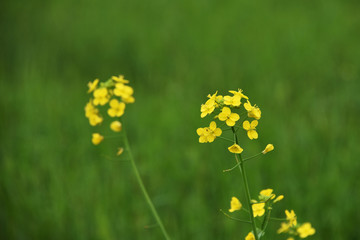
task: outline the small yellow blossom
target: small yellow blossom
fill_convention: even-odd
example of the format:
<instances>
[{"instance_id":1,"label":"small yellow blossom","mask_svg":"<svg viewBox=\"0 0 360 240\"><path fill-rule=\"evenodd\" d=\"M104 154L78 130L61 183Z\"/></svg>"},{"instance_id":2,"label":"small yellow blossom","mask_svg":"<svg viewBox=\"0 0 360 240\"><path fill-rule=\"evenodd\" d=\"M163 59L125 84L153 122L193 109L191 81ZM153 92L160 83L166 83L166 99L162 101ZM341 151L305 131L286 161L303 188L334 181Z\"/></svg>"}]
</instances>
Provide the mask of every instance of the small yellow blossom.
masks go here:
<instances>
[{"instance_id":1,"label":"small yellow blossom","mask_svg":"<svg viewBox=\"0 0 360 240\"><path fill-rule=\"evenodd\" d=\"M289 238L286 239L288 240L294 240L294 238L293 237L289 237Z\"/></svg>"},{"instance_id":2,"label":"small yellow blossom","mask_svg":"<svg viewBox=\"0 0 360 240\"><path fill-rule=\"evenodd\" d=\"M237 144L233 144L232 146L228 147L228 150L232 153L239 154L243 152L243 149Z\"/></svg>"},{"instance_id":3,"label":"small yellow blossom","mask_svg":"<svg viewBox=\"0 0 360 240\"><path fill-rule=\"evenodd\" d=\"M266 203L255 203L257 204L253 204L252 207L254 217L261 216L265 213L265 208L264 210L265 204Z\"/></svg>"},{"instance_id":4,"label":"small yellow blossom","mask_svg":"<svg viewBox=\"0 0 360 240\"><path fill-rule=\"evenodd\" d=\"M205 127L206 128L198 128L196 131L199 136L199 142L202 143L206 143L207 141L207 137L209 134L209 130L210 132L209 128Z\"/></svg>"},{"instance_id":5,"label":"small yellow blossom","mask_svg":"<svg viewBox=\"0 0 360 240\"><path fill-rule=\"evenodd\" d=\"M272 202L275 203L285 198L284 197L283 195L282 195L280 195Z\"/></svg>"},{"instance_id":6,"label":"small yellow blossom","mask_svg":"<svg viewBox=\"0 0 360 240\"><path fill-rule=\"evenodd\" d=\"M273 189L265 189L261 191L260 190L260 195L268 197L272 196L273 194L272 195Z\"/></svg>"},{"instance_id":7,"label":"small yellow blossom","mask_svg":"<svg viewBox=\"0 0 360 240\"><path fill-rule=\"evenodd\" d=\"M110 96L109 96L107 88L97 88L93 93L94 99L93 101L94 105L105 105L109 100Z\"/></svg>"},{"instance_id":8,"label":"small yellow blossom","mask_svg":"<svg viewBox=\"0 0 360 240\"><path fill-rule=\"evenodd\" d=\"M123 78L125 77L122 75L117 76L119 77L113 76L112 75L112 80L116 81L114 82L125 83L129 83L129 81Z\"/></svg>"},{"instance_id":9,"label":"small yellow blossom","mask_svg":"<svg viewBox=\"0 0 360 240\"><path fill-rule=\"evenodd\" d=\"M315 234L315 229L313 228L312 227L310 223L308 222L301 225L301 226L297 228L297 232L299 233L300 238L305 238L311 235Z\"/></svg>"},{"instance_id":10,"label":"small yellow blossom","mask_svg":"<svg viewBox=\"0 0 360 240\"><path fill-rule=\"evenodd\" d=\"M238 95L234 95L236 96L224 96L224 103L225 105L229 105L235 107L236 107L240 106L241 102L241 97Z\"/></svg>"},{"instance_id":11,"label":"small yellow blossom","mask_svg":"<svg viewBox=\"0 0 360 240\"><path fill-rule=\"evenodd\" d=\"M95 145L97 145L101 143L101 142L104 138L103 136L98 133L93 133L92 136L92 143Z\"/></svg>"},{"instance_id":12,"label":"small yellow blossom","mask_svg":"<svg viewBox=\"0 0 360 240\"><path fill-rule=\"evenodd\" d=\"M258 121L257 120L253 120L251 123L251 125L249 121L244 121L243 123L243 127L247 132L248 137L252 140L253 139L257 139L258 137L258 133L256 131L256 126L258 125Z\"/></svg>"},{"instance_id":13,"label":"small yellow blossom","mask_svg":"<svg viewBox=\"0 0 360 240\"><path fill-rule=\"evenodd\" d=\"M235 113L231 113L231 112L230 108L226 107L223 107L222 111L218 116L218 117L220 121L226 121L226 124L231 127L235 125L236 121L238 121L240 119L239 115Z\"/></svg>"},{"instance_id":14,"label":"small yellow blossom","mask_svg":"<svg viewBox=\"0 0 360 240\"><path fill-rule=\"evenodd\" d=\"M208 127L203 128L199 128L197 129L197 133L199 136L199 142L202 143L210 142L210 143L214 141L216 137L220 136L222 134L222 130L219 128L217 128L216 124L213 120Z\"/></svg>"},{"instance_id":15,"label":"small yellow blossom","mask_svg":"<svg viewBox=\"0 0 360 240\"><path fill-rule=\"evenodd\" d=\"M90 93L95 90L99 82L99 79L95 79L93 82L89 82L88 85L88 89L89 87L88 93Z\"/></svg>"},{"instance_id":16,"label":"small yellow blossom","mask_svg":"<svg viewBox=\"0 0 360 240\"><path fill-rule=\"evenodd\" d=\"M119 147L116 155L118 156L122 154L124 150L122 147Z\"/></svg>"},{"instance_id":17,"label":"small yellow blossom","mask_svg":"<svg viewBox=\"0 0 360 240\"><path fill-rule=\"evenodd\" d=\"M133 103L135 100L133 96L132 95L134 91L133 88L122 83L117 83L116 85L115 83L114 95L121 97L123 102L129 103Z\"/></svg>"},{"instance_id":18,"label":"small yellow blossom","mask_svg":"<svg viewBox=\"0 0 360 240\"><path fill-rule=\"evenodd\" d=\"M261 117L261 111L255 104L253 107L249 101L248 99L246 103L244 103L244 107L247 111L248 113L248 117L251 117L257 119L255 120L259 120Z\"/></svg>"},{"instance_id":19,"label":"small yellow blossom","mask_svg":"<svg viewBox=\"0 0 360 240\"><path fill-rule=\"evenodd\" d=\"M122 125L120 121L113 121L110 125L110 127L113 131L118 132L120 132L122 129Z\"/></svg>"},{"instance_id":20,"label":"small yellow blossom","mask_svg":"<svg viewBox=\"0 0 360 240\"><path fill-rule=\"evenodd\" d=\"M126 106L125 103L121 102L120 102L116 99L112 99L109 104L110 105L110 109L109 107L108 112L109 116L114 117L120 117L124 114L125 106Z\"/></svg>"},{"instance_id":21,"label":"small yellow blossom","mask_svg":"<svg viewBox=\"0 0 360 240\"><path fill-rule=\"evenodd\" d=\"M231 208L230 207L229 212L233 212L241 209L242 208L242 204L241 203L236 197L232 197L230 204Z\"/></svg>"},{"instance_id":22,"label":"small yellow blossom","mask_svg":"<svg viewBox=\"0 0 360 240\"><path fill-rule=\"evenodd\" d=\"M248 99L248 97L241 92L244 90L238 89L238 91L236 91L230 90L229 92L233 94L235 95L233 96L240 96L240 98L243 98Z\"/></svg>"},{"instance_id":23,"label":"small yellow blossom","mask_svg":"<svg viewBox=\"0 0 360 240\"><path fill-rule=\"evenodd\" d=\"M211 95L209 93L208 97L209 99L204 103L206 104L202 104L201 107L200 112L201 110L201 118L203 118L208 115L212 113L215 109L216 105L215 99L216 101L217 95L217 91L215 94Z\"/></svg>"},{"instance_id":24,"label":"small yellow blossom","mask_svg":"<svg viewBox=\"0 0 360 240\"><path fill-rule=\"evenodd\" d=\"M268 144L264 150L263 149L262 153L265 154L269 152L274 150L274 148L273 144Z\"/></svg>"},{"instance_id":25,"label":"small yellow blossom","mask_svg":"<svg viewBox=\"0 0 360 240\"><path fill-rule=\"evenodd\" d=\"M102 123L103 119L100 115L96 114L93 114L88 117L90 125L93 126L95 126L101 123Z\"/></svg>"},{"instance_id":26,"label":"small yellow blossom","mask_svg":"<svg viewBox=\"0 0 360 240\"><path fill-rule=\"evenodd\" d=\"M286 232L290 229L291 225L285 222L283 222L282 221L281 226L277 231L278 234Z\"/></svg>"},{"instance_id":27,"label":"small yellow blossom","mask_svg":"<svg viewBox=\"0 0 360 240\"><path fill-rule=\"evenodd\" d=\"M297 221L295 212L292 209L290 212L287 210L285 210L286 218L289 222L290 226L295 226L297 225Z\"/></svg>"},{"instance_id":28,"label":"small yellow blossom","mask_svg":"<svg viewBox=\"0 0 360 240\"><path fill-rule=\"evenodd\" d=\"M255 240L255 237L253 233L251 232L249 232L247 236L246 235L245 240Z\"/></svg>"}]
</instances>

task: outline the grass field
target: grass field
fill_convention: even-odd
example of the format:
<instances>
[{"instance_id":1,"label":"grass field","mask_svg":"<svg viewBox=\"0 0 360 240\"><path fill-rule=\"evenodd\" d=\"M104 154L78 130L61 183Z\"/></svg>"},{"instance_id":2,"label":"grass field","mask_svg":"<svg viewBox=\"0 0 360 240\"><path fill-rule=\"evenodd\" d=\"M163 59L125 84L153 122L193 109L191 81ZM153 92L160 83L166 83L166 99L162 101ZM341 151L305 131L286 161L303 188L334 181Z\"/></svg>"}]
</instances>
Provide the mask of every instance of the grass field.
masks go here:
<instances>
[{"instance_id":1,"label":"grass field","mask_svg":"<svg viewBox=\"0 0 360 240\"><path fill-rule=\"evenodd\" d=\"M0 212L0 239L161 239L161 232L157 227L143 228L155 223L138 187L125 153L121 158L113 158L111 154L122 142L116 138L94 147L90 141L93 130L84 116L84 106L88 99L86 84L96 78L105 80L112 75L124 74L135 90L136 103L127 108L124 123L139 168L149 192L171 236L176 239L244 239L251 227L229 220L218 209L228 210L231 196L244 197L239 172L225 173L221 171L234 165L233 156L226 150L228 142L218 141L211 144L198 144L197 128L209 123L200 117L200 106L206 99L207 94L242 88L262 110L258 141L247 141L244 145L249 155L260 152L267 143L275 144L275 151L247 165L251 191L254 196L262 189L270 187L286 196L274 211L274 216L283 217L285 209L294 209L300 222L310 221L318 232L311 239L357 239L359 235L360 210L359 206L360 136L359 124L360 110L360 3L353 0L251 2L243 0L237 1L84 1L54 0L21 2L5 1L0 4ZM276 234L280 223L270 223L266 239L286 239Z\"/></svg>"}]
</instances>

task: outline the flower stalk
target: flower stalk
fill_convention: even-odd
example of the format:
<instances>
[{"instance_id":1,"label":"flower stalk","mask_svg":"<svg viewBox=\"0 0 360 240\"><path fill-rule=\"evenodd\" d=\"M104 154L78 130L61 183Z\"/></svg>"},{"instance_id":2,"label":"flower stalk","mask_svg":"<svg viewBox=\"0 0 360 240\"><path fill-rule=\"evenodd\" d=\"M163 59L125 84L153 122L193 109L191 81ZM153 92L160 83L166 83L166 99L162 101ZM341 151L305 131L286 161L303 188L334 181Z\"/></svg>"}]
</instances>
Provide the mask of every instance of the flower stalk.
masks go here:
<instances>
[{"instance_id":1,"label":"flower stalk","mask_svg":"<svg viewBox=\"0 0 360 240\"><path fill-rule=\"evenodd\" d=\"M123 130L124 142L125 147L128 153L133 170L138 183L146 201L157 223L161 230L162 234L163 234L165 239L170 240L170 238L158 214L156 209L153 204L151 200L143 182L136 164L130 147L126 132L127 131Z\"/></svg>"},{"instance_id":2,"label":"flower stalk","mask_svg":"<svg viewBox=\"0 0 360 240\"><path fill-rule=\"evenodd\" d=\"M256 240L260 239L258 237L256 225L252 207L250 193L247 178L246 173L241 154L235 154L235 158L239 167L240 172L242 176L243 182L244 185L246 198L249 209L249 214L252 226L255 239ZM231 128L234 135L234 139L236 144L240 144L238 142L238 140L234 127Z\"/></svg>"}]
</instances>

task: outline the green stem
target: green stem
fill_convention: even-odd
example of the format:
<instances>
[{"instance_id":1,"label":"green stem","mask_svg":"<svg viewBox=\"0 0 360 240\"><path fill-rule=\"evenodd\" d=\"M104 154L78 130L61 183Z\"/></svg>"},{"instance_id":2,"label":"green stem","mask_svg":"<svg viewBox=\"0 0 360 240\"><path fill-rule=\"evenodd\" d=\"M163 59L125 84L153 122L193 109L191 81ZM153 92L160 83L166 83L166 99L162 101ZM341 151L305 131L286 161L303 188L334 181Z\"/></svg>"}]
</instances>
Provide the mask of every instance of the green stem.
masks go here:
<instances>
[{"instance_id":1,"label":"green stem","mask_svg":"<svg viewBox=\"0 0 360 240\"><path fill-rule=\"evenodd\" d=\"M239 162L239 169L241 173L243 180L244 185L246 194L246 197L249 209L249 213L252 225L253 231L255 238L255 240L258 240L259 238L257 232L257 230L255 220L253 213L251 201L250 193L247 179L246 172L244 167L242 158L241 154L235 154L235 158L238 164ZM232 126L232 131L234 135L234 139L236 143L237 144L238 144L238 140L235 129ZM239 155L239 160L238 158Z\"/></svg>"},{"instance_id":2,"label":"green stem","mask_svg":"<svg viewBox=\"0 0 360 240\"><path fill-rule=\"evenodd\" d=\"M123 130L124 139L124 143L126 148L127 149L131 164L133 168L136 178L145 198L158 225L159 225L162 232L165 238L165 239L169 240L170 238L166 231L162 222L150 198L145 187L141 178L137 167L134 160L131 149L130 148L127 136L125 130Z\"/></svg>"}]
</instances>

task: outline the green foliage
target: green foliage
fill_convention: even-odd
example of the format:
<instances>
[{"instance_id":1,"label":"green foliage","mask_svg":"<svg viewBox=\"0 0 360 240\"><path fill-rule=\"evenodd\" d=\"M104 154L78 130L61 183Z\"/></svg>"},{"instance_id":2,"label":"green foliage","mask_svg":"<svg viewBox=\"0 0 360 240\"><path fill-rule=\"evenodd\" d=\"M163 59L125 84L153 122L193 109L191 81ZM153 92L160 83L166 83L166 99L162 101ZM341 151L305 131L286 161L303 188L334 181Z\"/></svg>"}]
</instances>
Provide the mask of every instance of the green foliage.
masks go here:
<instances>
[{"instance_id":1,"label":"green foliage","mask_svg":"<svg viewBox=\"0 0 360 240\"><path fill-rule=\"evenodd\" d=\"M360 129L358 125L360 114L360 62L359 5L357 1L282 1L259 2L243 1L58 1L5 1L0 8L0 126L0 238L8 239L161 239L159 228L143 228L155 223L132 174L125 153L120 160L112 155L122 143L116 138L95 147L91 143L92 128L88 124L83 109L87 100L86 84L97 77L104 80L113 75L124 74L134 86L136 103L127 108L124 122L139 168L149 192L170 234L176 239L243 239L250 229L223 216L219 209L228 209L231 196L245 197L238 172L221 173L234 165L233 155L227 151L227 143L219 141L208 145L198 143L196 128L207 125L200 118L200 104L205 102L207 93L242 88L262 110L262 124L258 127L259 140L242 144L245 157L259 152L269 142L275 144L275 151L259 160L247 163L250 188L254 197L262 189L270 187L286 197L273 212L273 216L285 217L282 209L294 209L301 221L310 221L317 231L315 239L356 239L360 231L355 225L360 219L358 204L360 183L358 179ZM267 239L273 239L280 223L270 223Z\"/></svg>"}]
</instances>

